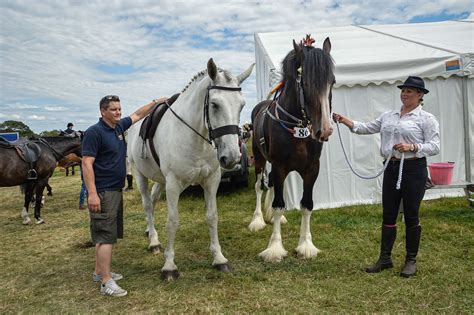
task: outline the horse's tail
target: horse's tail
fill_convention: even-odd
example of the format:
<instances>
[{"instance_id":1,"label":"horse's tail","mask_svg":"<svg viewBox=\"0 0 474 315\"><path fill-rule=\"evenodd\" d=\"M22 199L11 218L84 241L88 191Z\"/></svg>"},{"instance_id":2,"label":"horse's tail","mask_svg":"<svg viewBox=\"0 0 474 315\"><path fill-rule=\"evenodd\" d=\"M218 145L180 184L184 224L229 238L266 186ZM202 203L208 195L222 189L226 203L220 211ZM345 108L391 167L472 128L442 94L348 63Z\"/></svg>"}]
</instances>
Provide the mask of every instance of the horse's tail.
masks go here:
<instances>
[{"instance_id":1,"label":"horse's tail","mask_svg":"<svg viewBox=\"0 0 474 315\"><path fill-rule=\"evenodd\" d=\"M20 184L20 190L21 194L25 194L26 190L26 184L22 184L21 186Z\"/></svg>"}]
</instances>

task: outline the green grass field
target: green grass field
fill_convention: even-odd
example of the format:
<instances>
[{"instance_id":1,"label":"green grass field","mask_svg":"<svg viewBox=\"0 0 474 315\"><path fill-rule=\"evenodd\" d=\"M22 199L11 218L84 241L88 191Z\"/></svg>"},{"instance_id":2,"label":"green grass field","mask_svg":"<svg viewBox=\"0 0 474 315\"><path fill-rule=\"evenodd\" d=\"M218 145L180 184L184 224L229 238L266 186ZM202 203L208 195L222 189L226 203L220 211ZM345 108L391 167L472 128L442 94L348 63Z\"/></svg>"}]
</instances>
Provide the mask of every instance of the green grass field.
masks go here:
<instances>
[{"instance_id":1,"label":"green grass field","mask_svg":"<svg viewBox=\"0 0 474 315\"><path fill-rule=\"evenodd\" d=\"M187 193L180 201L180 227L176 241L176 262L181 274L177 282L165 283L160 279L160 270L164 261L162 254L154 255L147 251L148 241L144 234L145 220L138 191L125 193L125 239L119 242L114 250L113 269L126 277L119 284L129 291L129 296L118 298L104 297L99 294L99 286L91 281L94 262L94 248L83 247L89 240L88 212L77 210L80 185L79 175L65 177L64 173L56 172L50 182L54 192L54 197L47 197L42 214L47 224L22 226L20 216L23 200L18 187L0 188L0 236L2 243L0 250L0 313L283 313L291 314L320 313L431 313L472 314L474 309L474 215L465 198L452 198L423 202L421 212L423 230L417 276L409 279L401 278L399 272L404 260L404 226L401 222L393 254L395 268L378 274L365 274L364 267L376 260L379 251L381 210L381 205L356 206L316 211L312 217L312 231L314 244L322 251L314 260L300 260L293 253L298 241L300 216L298 211L290 211L286 215L289 222L282 227L283 242L290 255L281 263L271 264L263 262L257 255L266 247L271 231L270 225L258 233L251 233L247 228L253 213L255 199L252 185L247 189L222 191L218 196L220 241L224 254L232 264L233 272L228 274L219 273L211 268L208 230L205 221L204 199L197 193ZM161 243L166 244L166 206L161 200L156 207L156 223Z\"/></svg>"}]
</instances>

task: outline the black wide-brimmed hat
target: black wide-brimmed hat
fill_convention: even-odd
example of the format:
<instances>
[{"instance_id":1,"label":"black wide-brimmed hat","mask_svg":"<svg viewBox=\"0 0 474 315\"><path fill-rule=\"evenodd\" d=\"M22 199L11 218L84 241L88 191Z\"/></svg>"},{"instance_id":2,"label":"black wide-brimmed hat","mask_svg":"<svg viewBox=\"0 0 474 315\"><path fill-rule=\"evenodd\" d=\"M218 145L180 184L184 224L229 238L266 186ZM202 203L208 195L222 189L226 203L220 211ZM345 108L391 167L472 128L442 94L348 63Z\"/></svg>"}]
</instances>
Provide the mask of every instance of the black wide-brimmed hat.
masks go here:
<instances>
[{"instance_id":1,"label":"black wide-brimmed hat","mask_svg":"<svg viewBox=\"0 0 474 315\"><path fill-rule=\"evenodd\" d=\"M422 78L415 76L409 76L405 81L403 85L398 85L397 87L400 89L407 87L417 88L417 89L421 90L424 94L428 94L429 92L430 91L425 88L424 80Z\"/></svg>"}]
</instances>

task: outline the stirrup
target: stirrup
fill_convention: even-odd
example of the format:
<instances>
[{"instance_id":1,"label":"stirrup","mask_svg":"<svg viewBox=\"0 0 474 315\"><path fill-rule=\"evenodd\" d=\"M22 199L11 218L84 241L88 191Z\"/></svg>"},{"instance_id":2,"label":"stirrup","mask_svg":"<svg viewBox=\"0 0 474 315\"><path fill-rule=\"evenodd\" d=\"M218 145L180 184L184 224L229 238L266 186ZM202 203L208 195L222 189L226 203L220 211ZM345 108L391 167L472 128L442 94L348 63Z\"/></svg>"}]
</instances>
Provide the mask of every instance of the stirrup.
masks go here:
<instances>
[{"instance_id":1,"label":"stirrup","mask_svg":"<svg viewBox=\"0 0 474 315\"><path fill-rule=\"evenodd\" d=\"M32 169L30 169L29 171L28 169L27 178L29 180L37 180L38 178L36 170Z\"/></svg>"}]
</instances>

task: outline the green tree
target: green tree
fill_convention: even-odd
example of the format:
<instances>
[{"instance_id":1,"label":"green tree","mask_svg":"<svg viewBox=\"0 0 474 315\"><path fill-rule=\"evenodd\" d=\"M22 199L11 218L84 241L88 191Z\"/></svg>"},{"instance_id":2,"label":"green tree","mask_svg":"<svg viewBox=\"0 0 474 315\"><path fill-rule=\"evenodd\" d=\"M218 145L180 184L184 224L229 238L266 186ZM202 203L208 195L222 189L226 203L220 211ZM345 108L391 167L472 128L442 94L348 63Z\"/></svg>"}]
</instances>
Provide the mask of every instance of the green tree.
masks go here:
<instances>
[{"instance_id":1,"label":"green tree","mask_svg":"<svg viewBox=\"0 0 474 315\"><path fill-rule=\"evenodd\" d=\"M61 130L56 130L46 131L46 130L41 132L38 134L42 137L48 137L55 136L59 136L61 132Z\"/></svg>"},{"instance_id":2,"label":"green tree","mask_svg":"<svg viewBox=\"0 0 474 315\"><path fill-rule=\"evenodd\" d=\"M19 132L20 137L26 137L35 136L35 134L27 125L20 121L8 120L1 123L0 124L0 132Z\"/></svg>"}]
</instances>

